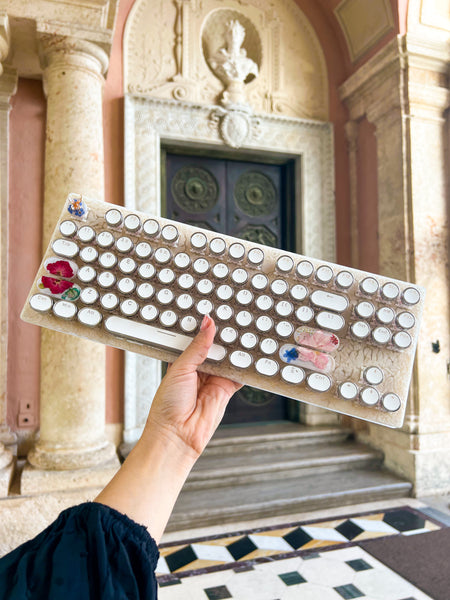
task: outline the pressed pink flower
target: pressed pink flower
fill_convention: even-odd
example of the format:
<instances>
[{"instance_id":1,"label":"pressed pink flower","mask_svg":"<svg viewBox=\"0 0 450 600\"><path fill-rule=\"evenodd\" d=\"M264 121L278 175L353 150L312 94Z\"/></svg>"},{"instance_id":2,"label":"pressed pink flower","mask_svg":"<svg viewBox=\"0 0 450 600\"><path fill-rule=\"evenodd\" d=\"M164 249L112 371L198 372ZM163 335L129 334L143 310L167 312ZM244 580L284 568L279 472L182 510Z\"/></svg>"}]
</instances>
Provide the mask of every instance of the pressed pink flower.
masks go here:
<instances>
[{"instance_id":1,"label":"pressed pink flower","mask_svg":"<svg viewBox=\"0 0 450 600\"><path fill-rule=\"evenodd\" d=\"M61 294L67 290L72 287L72 283L67 281L50 277L43 276L41 279L41 283L44 288L48 288L52 294Z\"/></svg>"},{"instance_id":2,"label":"pressed pink flower","mask_svg":"<svg viewBox=\"0 0 450 600\"><path fill-rule=\"evenodd\" d=\"M47 271L51 273L60 277L70 278L74 276L73 270L69 262L62 260L58 260L54 262L49 262L46 266Z\"/></svg>"}]
</instances>

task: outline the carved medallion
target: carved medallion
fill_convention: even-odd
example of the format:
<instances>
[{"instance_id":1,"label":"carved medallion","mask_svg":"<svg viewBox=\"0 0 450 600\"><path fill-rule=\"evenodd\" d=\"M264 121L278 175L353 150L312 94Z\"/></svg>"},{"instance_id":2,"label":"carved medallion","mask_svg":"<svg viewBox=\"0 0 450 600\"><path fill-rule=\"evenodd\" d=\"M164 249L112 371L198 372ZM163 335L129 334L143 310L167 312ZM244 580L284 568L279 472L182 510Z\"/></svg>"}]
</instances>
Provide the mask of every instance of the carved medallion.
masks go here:
<instances>
[{"instance_id":1,"label":"carved medallion","mask_svg":"<svg viewBox=\"0 0 450 600\"><path fill-rule=\"evenodd\" d=\"M265 392L261 391L249 386L245 386L237 392L237 396L246 404L256 407L265 406L271 403L275 399L280 397L270 392Z\"/></svg>"},{"instance_id":2,"label":"carved medallion","mask_svg":"<svg viewBox=\"0 0 450 600\"><path fill-rule=\"evenodd\" d=\"M208 170L197 167L182 167L175 175L172 181L171 188L172 194L175 201L183 210L193 213L200 213L207 212L212 209L218 200L219 186L214 176Z\"/></svg>"},{"instance_id":3,"label":"carved medallion","mask_svg":"<svg viewBox=\"0 0 450 600\"><path fill-rule=\"evenodd\" d=\"M251 217L260 217L270 215L277 207L278 199L276 190L271 180L262 173L254 171L255 172L247 172L241 175L238 180L235 187L234 194L235 202L242 212Z\"/></svg>"},{"instance_id":4,"label":"carved medallion","mask_svg":"<svg viewBox=\"0 0 450 600\"><path fill-rule=\"evenodd\" d=\"M252 226L247 226L238 232L238 237L245 240L255 243L262 244L267 246L276 247L278 246L278 240L276 235L272 232L264 225L255 226L251 225Z\"/></svg>"}]
</instances>

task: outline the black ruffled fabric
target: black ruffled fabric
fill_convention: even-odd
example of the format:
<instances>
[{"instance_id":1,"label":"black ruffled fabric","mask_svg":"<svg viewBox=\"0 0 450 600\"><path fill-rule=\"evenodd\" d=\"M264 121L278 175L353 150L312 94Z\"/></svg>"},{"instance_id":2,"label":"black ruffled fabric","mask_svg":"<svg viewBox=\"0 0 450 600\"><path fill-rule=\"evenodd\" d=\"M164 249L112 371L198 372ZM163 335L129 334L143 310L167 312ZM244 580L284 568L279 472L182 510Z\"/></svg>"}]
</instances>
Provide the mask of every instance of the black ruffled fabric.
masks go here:
<instances>
[{"instance_id":1,"label":"black ruffled fabric","mask_svg":"<svg viewBox=\"0 0 450 600\"><path fill-rule=\"evenodd\" d=\"M17 548L0 560L0 600L157 600L157 588L155 570L159 555L156 544L145 527L136 523L125 515L107 506L95 502L82 504L68 509L61 513L57 520L36 537Z\"/></svg>"}]
</instances>

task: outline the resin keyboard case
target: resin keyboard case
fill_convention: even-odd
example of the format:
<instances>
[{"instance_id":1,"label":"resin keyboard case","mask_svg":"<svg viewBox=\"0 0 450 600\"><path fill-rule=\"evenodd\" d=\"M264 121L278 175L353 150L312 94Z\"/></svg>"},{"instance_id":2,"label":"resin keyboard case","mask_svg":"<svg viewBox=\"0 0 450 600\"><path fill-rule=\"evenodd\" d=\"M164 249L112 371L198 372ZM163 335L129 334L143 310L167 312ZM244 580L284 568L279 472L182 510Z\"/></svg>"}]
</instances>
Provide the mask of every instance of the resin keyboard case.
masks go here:
<instances>
[{"instance_id":1,"label":"resin keyboard case","mask_svg":"<svg viewBox=\"0 0 450 600\"><path fill-rule=\"evenodd\" d=\"M424 300L424 290L411 284L219 234L188 225L71 194L67 199L22 313L24 321L170 362L186 347L199 328L204 313L210 313L217 327L215 343L202 370L290 398L390 427L399 427L403 422Z\"/></svg>"}]
</instances>

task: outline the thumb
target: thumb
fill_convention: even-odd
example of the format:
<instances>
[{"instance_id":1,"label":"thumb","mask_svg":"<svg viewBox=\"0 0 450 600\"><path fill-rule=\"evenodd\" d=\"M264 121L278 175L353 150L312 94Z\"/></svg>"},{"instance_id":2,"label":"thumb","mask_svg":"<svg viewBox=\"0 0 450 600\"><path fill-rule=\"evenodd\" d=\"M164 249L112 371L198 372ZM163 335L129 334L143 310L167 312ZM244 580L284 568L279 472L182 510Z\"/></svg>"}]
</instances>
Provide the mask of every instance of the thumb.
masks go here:
<instances>
[{"instance_id":1,"label":"thumb","mask_svg":"<svg viewBox=\"0 0 450 600\"><path fill-rule=\"evenodd\" d=\"M202 321L199 333L195 337L183 353L177 358L173 364L172 369L194 372L206 359L210 348L212 346L216 329L213 319L209 315L205 315Z\"/></svg>"}]
</instances>

